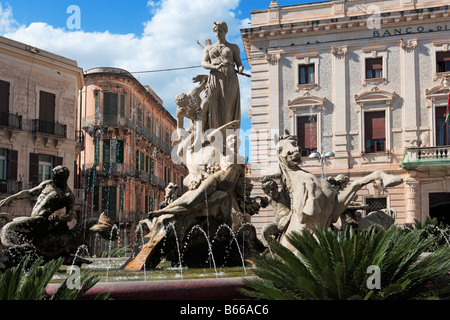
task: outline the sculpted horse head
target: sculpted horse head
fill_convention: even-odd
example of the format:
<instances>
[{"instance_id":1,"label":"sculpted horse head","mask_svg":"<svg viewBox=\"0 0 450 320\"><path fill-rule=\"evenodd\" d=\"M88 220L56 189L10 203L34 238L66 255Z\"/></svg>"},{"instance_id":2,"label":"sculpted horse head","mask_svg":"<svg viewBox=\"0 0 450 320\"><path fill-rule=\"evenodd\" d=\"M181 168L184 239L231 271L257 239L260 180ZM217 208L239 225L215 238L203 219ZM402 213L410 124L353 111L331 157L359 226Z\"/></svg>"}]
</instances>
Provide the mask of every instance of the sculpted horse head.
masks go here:
<instances>
[{"instance_id":1,"label":"sculpted horse head","mask_svg":"<svg viewBox=\"0 0 450 320\"><path fill-rule=\"evenodd\" d=\"M287 130L286 130L284 135L280 136L279 140L277 144L278 157L280 166L284 166L292 170L296 170L301 162L301 148L297 144L297 140L296 136L291 136Z\"/></svg>"}]
</instances>

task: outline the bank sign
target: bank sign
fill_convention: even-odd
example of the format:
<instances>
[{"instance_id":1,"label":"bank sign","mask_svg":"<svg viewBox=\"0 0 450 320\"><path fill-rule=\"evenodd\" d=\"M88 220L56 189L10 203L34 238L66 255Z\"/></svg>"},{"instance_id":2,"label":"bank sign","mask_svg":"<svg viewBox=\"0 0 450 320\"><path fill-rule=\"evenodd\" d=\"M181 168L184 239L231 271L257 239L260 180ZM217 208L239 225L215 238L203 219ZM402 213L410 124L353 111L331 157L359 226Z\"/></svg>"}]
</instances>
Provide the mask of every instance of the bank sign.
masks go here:
<instances>
[{"instance_id":1,"label":"bank sign","mask_svg":"<svg viewBox=\"0 0 450 320\"><path fill-rule=\"evenodd\" d=\"M385 29L373 30L373 37L383 37L399 35L416 34L432 32L446 31L450 30L450 25L444 24L445 25L423 26L421 25L417 26L401 27L389 29Z\"/></svg>"}]
</instances>

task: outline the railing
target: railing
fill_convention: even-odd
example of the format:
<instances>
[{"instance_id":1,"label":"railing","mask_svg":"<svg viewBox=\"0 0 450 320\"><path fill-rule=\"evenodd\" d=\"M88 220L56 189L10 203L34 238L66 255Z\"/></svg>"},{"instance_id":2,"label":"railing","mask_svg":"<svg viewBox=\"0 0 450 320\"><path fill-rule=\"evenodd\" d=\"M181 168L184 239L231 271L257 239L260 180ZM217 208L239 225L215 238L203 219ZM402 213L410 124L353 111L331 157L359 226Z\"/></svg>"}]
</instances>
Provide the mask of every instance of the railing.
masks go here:
<instances>
[{"instance_id":1,"label":"railing","mask_svg":"<svg viewBox=\"0 0 450 320\"><path fill-rule=\"evenodd\" d=\"M145 171L136 170L135 166L130 164L110 163L105 163L101 164L96 164L96 174L104 176L131 176L142 180L163 188L167 187L165 180ZM82 169L82 174L85 175L90 174L93 164L85 164Z\"/></svg>"},{"instance_id":2,"label":"railing","mask_svg":"<svg viewBox=\"0 0 450 320\"><path fill-rule=\"evenodd\" d=\"M5 112L0 112L0 126L4 126L9 128L12 129L16 129L21 130L22 128L22 116L21 116L17 114L13 114Z\"/></svg>"},{"instance_id":3,"label":"railing","mask_svg":"<svg viewBox=\"0 0 450 320\"><path fill-rule=\"evenodd\" d=\"M87 128L93 126L110 126L125 127L130 128L135 130L137 136L142 136L145 138L151 143L163 150L168 154L171 152L169 143L158 137L152 133L151 129L135 123L137 122L133 119L114 117L90 116L82 119L82 127Z\"/></svg>"},{"instance_id":4,"label":"railing","mask_svg":"<svg viewBox=\"0 0 450 320\"><path fill-rule=\"evenodd\" d=\"M22 182L20 181L12 181L0 180L0 194L4 194L11 195L16 193L22 190Z\"/></svg>"},{"instance_id":5,"label":"railing","mask_svg":"<svg viewBox=\"0 0 450 320\"><path fill-rule=\"evenodd\" d=\"M401 167L405 169L414 169L419 165L423 166L430 165L438 164L440 165L444 164L448 161L449 166L450 164L450 145L445 146L429 147L414 147L406 149L402 160Z\"/></svg>"},{"instance_id":6,"label":"railing","mask_svg":"<svg viewBox=\"0 0 450 320\"><path fill-rule=\"evenodd\" d=\"M37 132L41 133L48 134L65 138L67 137L67 126L59 123L60 122L53 122L37 119L33 119L32 122L32 131L33 133Z\"/></svg>"}]
</instances>

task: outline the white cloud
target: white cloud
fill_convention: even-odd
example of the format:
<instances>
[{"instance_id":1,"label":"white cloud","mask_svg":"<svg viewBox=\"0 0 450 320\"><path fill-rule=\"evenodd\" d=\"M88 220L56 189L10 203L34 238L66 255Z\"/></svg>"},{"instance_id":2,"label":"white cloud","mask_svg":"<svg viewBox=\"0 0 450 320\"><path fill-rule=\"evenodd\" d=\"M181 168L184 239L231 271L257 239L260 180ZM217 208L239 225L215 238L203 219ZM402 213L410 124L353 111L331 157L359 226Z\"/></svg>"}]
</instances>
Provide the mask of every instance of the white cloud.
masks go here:
<instances>
[{"instance_id":1,"label":"white cloud","mask_svg":"<svg viewBox=\"0 0 450 320\"><path fill-rule=\"evenodd\" d=\"M226 21L229 27L228 40L243 46L239 31L243 27L247 27L248 19L242 20L235 19L235 12L239 4L239 0L189 0L165 0L155 1L149 0L147 6L153 15L149 15L149 20L143 23L142 34L115 34L108 32L69 31L62 28L57 28L42 22L31 23L30 25L18 25L14 19L11 8L3 9L0 4L0 33L6 37L76 60L81 68L86 70L95 67L103 67L108 66L122 68L131 72L138 71L157 70L201 65L202 49L195 41L199 40L202 44L207 37L215 41L212 30L213 22L222 20ZM157 94L163 99L165 107L174 115L176 107L174 97L179 93L188 91L193 87L192 78L198 74L207 74L207 70L199 68L167 72L143 73L136 73L135 77L145 85L150 85ZM248 113L250 90L250 83L247 79L241 78L242 116L248 118Z\"/></svg>"},{"instance_id":2,"label":"white cloud","mask_svg":"<svg viewBox=\"0 0 450 320\"><path fill-rule=\"evenodd\" d=\"M12 14L12 10L10 6L7 6L5 9L0 2L0 34L7 32L9 32L14 29L17 25L17 22L13 19Z\"/></svg>"}]
</instances>

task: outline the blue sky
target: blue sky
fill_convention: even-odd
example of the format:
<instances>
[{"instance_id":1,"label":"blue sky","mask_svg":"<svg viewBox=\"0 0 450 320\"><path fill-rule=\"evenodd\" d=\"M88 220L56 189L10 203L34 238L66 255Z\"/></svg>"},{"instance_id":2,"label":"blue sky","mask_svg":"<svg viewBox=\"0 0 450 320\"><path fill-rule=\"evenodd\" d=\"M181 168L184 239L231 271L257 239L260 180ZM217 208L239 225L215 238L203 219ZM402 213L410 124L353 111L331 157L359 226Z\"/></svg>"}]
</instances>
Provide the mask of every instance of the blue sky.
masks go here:
<instances>
[{"instance_id":1,"label":"blue sky","mask_svg":"<svg viewBox=\"0 0 450 320\"><path fill-rule=\"evenodd\" d=\"M267 8L272 0L70 0L0 0L0 35L76 60L83 69L108 66L122 68L131 72L156 70L196 66L200 65L201 49L196 40L203 42L208 38L215 40L212 28L213 21L225 20L229 26L228 41L238 44L242 51L242 58L246 59L239 30L250 26L250 11ZM175 116L176 105L173 100L178 93L189 91L192 87L192 77L205 72L202 68L184 70L133 74L142 84L149 85L163 99L165 107ZM242 130L247 130L251 127L248 112L250 104L250 82L248 78L241 77ZM73 12L67 13L67 8L73 4L80 8L80 29L68 29L68 20ZM282 6L317 1L293 0L278 0L278 4ZM248 64L244 61L248 73Z\"/></svg>"}]
</instances>

